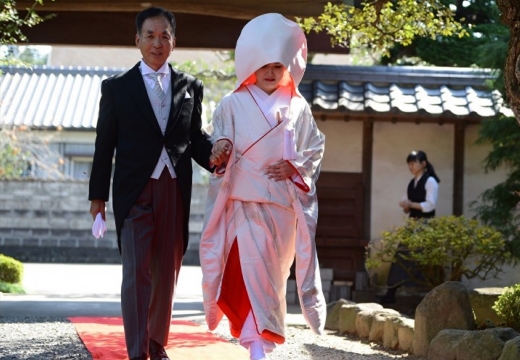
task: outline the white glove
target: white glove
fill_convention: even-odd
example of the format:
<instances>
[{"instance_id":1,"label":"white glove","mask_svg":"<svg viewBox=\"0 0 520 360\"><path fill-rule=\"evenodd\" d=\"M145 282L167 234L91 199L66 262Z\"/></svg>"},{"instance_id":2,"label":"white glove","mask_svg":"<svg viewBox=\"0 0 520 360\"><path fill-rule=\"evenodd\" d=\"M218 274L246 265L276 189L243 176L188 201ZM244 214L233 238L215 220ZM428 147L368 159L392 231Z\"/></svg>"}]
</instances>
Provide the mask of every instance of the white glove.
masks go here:
<instances>
[{"instance_id":1,"label":"white glove","mask_svg":"<svg viewBox=\"0 0 520 360\"><path fill-rule=\"evenodd\" d=\"M102 218L101 213L97 213L94 223L92 227L92 232L93 236L97 239L100 237L104 237L103 236L107 230L105 222Z\"/></svg>"}]
</instances>

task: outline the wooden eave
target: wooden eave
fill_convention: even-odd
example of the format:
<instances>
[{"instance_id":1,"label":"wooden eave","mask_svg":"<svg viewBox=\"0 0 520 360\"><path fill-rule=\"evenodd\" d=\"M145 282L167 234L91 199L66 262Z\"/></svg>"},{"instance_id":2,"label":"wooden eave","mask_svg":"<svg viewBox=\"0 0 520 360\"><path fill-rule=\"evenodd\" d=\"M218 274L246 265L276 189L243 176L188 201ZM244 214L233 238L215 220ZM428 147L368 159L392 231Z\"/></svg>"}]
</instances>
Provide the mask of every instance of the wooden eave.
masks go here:
<instances>
[{"instance_id":1,"label":"wooden eave","mask_svg":"<svg viewBox=\"0 0 520 360\"><path fill-rule=\"evenodd\" d=\"M197 49L234 49L240 31L249 20L261 14L273 12L279 13L289 18L320 16L327 1L320 0L246 1L240 0L172 1L145 2L125 0L108 1L102 0L57 0L53 1L45 0L43 6L37 6L36 11L42 16L53 15L53 17L35 27L23 29L31 44L103 46L134 46L135 18L138 12L149 6L158 6L166 8L175 14L177 22L177 47ZM326 53L348 53L348 49L341 47L331 47L329 35L312 33L308 37L309 52ZM17 1L17 8L22 11L32 5L32 0ZM343 1L330 1L335 4Z\"/></svg>"}]
</instances>

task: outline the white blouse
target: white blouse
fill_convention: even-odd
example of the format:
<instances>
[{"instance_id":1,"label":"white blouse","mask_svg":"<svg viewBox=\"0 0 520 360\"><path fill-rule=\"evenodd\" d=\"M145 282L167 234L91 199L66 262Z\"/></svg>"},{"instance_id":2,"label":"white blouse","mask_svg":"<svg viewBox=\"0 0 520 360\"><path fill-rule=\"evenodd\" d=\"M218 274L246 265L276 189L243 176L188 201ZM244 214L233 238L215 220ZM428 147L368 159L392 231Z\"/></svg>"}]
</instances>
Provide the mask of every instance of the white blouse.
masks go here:
<instances>
[{"instance_id":1,"label":"white blouse","mask_svg":"<svg viewBox=\"0 0 520 360\"><path fill-rule=\"evenodd\" d=\"M425 184L426 196L425 201L420 203L421 208L423 213L427 213L435 210L438 197L438 184L434 177L429 176ZM415 187L419 179L421 178L422 174L420 176L415 178L414 187ZM408 197L406 193L402 200L407 200Z\"/></svg>"}]
</instances>

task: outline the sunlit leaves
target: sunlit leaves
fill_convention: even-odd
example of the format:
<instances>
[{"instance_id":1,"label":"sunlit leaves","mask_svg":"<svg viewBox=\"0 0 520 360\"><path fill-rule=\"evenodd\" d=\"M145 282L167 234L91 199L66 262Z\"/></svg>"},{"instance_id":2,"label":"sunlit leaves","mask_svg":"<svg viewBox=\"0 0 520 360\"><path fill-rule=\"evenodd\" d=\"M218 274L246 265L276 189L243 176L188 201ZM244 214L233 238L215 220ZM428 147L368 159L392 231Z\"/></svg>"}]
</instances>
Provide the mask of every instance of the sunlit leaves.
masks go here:
<instances>
[{"instance_id":1,"label":"sunlit leaves","mask_svg":"<svg viewBox=\"0 0 520 360\"><path fill-rule=\"evenodd\" d=\"M400 44L404 46L411 44L416 37L429 37L433 39L437 36L457 36L461 37L469 35L459 22L455 21L453 12L439 0L426 1L422 0L367 0L359 8L348 5L338 5L329 3L325 6L323 14L316 18L298 18L299 25L307 32L315 31L319 33L323 31L330 35L332 44L351 48L362 47L368 47L387 55L389 54L389 49L396 44Z\"/></svg>"},{"instance_id":2,"label":"sunlit leaves","mask_svg":"<svg viewBox=\"0 0 520 360\"><path fill-rule=\"evenodd\" d=\"M23 42L28 40L22 31L22 27L32 27L42 22L51 17L52 16L40 17L35 11L36 5L43 5L43 0L34 0L33 6L24 10L27 12L22 17L16 8L16 0L0 0L2 7L0 11L0 45L4 45L15 44L21 41Z\"/></svg>"},{"instance_id":3,"label":"sunlit leaves","mask_svg":"<svg viewBox=\"0 0 520 360\"><path fill-rule=\"evenodd\" d=\"M405 225L382 233L380 243L372 247L368 255L366 264L368 269L379 267L382 262L394 262L399 266L403 266L412 280L419 284L432 288L446 281L460 281L463 277L467 279L475 278L486 279L493 277L500 273L503 261L508 259L509 255L505 241L501 233L488 226L482 226L478 221L456 216L444 216L426 220L422 219L409 219ZM407 268L403 260L413 261L413 268ZM401 255L395 256L398 248ZM421 272L421 276L417 276L417 270Z\"/></svg>"}]
</instances>

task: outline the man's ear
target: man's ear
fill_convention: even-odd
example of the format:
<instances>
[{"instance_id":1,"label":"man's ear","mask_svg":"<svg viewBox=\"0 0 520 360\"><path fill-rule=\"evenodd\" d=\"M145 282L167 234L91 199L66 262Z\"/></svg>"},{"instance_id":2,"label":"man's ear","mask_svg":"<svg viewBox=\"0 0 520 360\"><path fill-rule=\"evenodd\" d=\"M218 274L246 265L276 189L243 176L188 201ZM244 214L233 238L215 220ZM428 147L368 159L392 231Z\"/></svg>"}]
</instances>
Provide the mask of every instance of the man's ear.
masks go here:
<instances>
[{"instance_id":1,"label":"man's ear","mask_svg":"<svg viewBox=\"0 0 520 360\"><path fill-rule=\"evenodd\" d=\"M135 37L135 43L138 48L139 46L140 38L139 34L136 34Z\"/></svg>"},{"instance_id":2,"label":"man's ear","mask_svg":"<svg viewBox=\"0 0 520 360\"><path fill-rule=\"evenodd\" d=\"M173 37L173 41L172 42L173 46L172 47L172 52L173 50L176 46L176 37Z\"/></svg>"}]
</instances>

